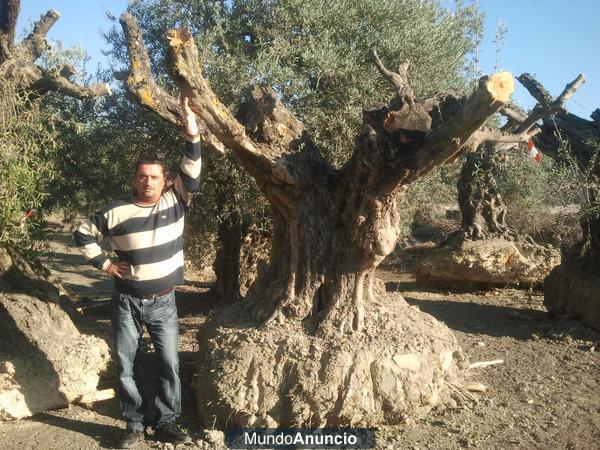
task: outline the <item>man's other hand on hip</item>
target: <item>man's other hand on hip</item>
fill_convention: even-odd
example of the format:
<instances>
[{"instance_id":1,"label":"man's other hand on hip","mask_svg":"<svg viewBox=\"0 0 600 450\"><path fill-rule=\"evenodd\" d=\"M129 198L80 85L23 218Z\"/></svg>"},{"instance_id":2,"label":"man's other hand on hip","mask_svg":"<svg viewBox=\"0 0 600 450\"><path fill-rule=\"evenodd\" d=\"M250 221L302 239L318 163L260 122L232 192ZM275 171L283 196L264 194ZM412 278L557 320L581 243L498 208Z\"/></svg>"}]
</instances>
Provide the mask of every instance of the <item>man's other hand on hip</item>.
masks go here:
<instances>
[{"instance_id":1,"label":"man's other hand on hip","mask_svg":"<svg viewBox=\"0 0 600 450\"><path fill-rule=\"evenodd\" d=\"M121 279L125 278L131 274L131 266L128 262L122 261L115 261L110 264L106 270L106 273L114 277Z\"/></svg>"}]
</instances>

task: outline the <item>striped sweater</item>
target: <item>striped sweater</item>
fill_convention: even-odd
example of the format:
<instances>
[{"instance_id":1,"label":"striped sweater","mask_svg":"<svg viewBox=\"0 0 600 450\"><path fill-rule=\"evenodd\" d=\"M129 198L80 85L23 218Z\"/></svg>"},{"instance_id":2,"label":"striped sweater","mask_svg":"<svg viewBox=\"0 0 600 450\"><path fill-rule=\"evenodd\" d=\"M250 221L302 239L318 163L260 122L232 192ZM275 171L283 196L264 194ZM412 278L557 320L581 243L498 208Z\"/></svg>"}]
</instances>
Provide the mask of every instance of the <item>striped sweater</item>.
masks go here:
<instances>
[{"instance_id":1,"label":"striped sweater","mask_svg":"<svg viewBox=\"0 0 600 450\"><path fill-rule=\"evenodd\" d=\"M133 199L113 201L101 211L97 212L79 226L74 233L75 241L88 263L103 271L107 269L111 262L98 244L102 239L108 238L119 260L131 264L132 274L122 279L115 278L115 289L119 292L141 297L166 290L176 285L183 284L183 246L182 237L184 225L184 214L190 203L192 194L198 189L201 165L200 142L193 143L186 139L183 154L178 173L171 188L165 191L158 202L152 205L137 205Z\"/></svg>"}]
</instances>

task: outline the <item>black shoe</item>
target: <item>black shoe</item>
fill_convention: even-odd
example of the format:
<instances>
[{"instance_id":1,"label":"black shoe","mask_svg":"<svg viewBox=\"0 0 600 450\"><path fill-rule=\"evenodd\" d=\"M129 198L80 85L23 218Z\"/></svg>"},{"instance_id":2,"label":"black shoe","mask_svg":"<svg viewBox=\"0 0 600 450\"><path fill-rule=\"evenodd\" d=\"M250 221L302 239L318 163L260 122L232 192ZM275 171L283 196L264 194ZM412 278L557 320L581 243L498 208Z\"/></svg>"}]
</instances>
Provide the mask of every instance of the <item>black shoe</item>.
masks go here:
<instances>
[{"instance_id":1,"label":"black shoe","mask_svg":"<svg viewBox=\"0 0 600 450\"><path fill-rule=\"evenodd\" d=\"M154 436L156 439L162 442L168 442L176 445L191 442L191 438L185 429L184 429L175 422L171 422L166 424L157 426Z\"/></svg>"},{"instance_id":2,"label":"black shoe","mask_svg":"<svg viewBox=\"0 0 600 450\"><path fill-rule=\"evenodd\" d=\"M139 431L128 429L122 434L117 444L116 448L124 449L127 448L131 448L135 446L140 442L144 441L144 433L141 431Z\"/></svg>"}]
</instances>

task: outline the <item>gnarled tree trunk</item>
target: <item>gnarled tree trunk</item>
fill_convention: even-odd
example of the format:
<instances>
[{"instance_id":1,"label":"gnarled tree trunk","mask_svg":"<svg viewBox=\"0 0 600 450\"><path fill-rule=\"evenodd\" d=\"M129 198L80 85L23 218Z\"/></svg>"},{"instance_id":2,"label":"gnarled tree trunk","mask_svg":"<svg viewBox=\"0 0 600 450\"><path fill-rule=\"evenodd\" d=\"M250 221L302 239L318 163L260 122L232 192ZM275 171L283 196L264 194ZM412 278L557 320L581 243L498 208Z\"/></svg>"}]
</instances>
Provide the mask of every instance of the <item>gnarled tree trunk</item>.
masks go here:
<instances>
[{"instance_id":1,"label":"gnarled tree trunk","mask_svg":"<svg viewBox=\"0 0 600 450\"><path fill-rule=\"evenodd\" d=\"M451 95L417 102L407 79L408 64L401 65L398 73L389 72L374 53L374 63L397 90L392 102L364 112L364 122L351 159L339 170L324 160L303 124L289 112L269 86L255 86L246 100L240 121L216 98L203 74L193 38L185 28L168 32L173 79L188 98L207 136L208 147L216 140L232 152L242 167L253 177L273 208L274 228L269 265L253 285L244 302L225 307L201 330L202 350L200 369L202 382L197 387L201 413L209 424L218 421L241 425L337 425L397 423L427 411L436 401L446 382L459 374L460 351L447 327L401 301L391 302L374 286L373 271L393 249L400 229L398 204L408 184L441 163L452 162L468 148L467 143L501 139L523 142L528 133L507 136L482 127L486 120L506 102L513 88L512 76L507 73L482 78L472 95L462 98ZM172 120L161 100L165 94L152 80L147 56L136 20L126 13L121 18L127 39L132 69L126 81L130 92L165 119Z\"/></svg>"},{"instance_id":2,"label":"gnarled tree trunk","mask_svg":"<svg viewBox=\"0 0 600 450\"><path fill-rule=\"evenodd\" d=\"M485 144L478 152L468 154L462 167L457 185L458 189L458 202L462 219L462 231L466 238L474 240L496 237L510 237L511 233L506 223L506 207L498 189L496 179L497 171L494 159L496 150L492 144Z\"/></svg>"}]
</instances>

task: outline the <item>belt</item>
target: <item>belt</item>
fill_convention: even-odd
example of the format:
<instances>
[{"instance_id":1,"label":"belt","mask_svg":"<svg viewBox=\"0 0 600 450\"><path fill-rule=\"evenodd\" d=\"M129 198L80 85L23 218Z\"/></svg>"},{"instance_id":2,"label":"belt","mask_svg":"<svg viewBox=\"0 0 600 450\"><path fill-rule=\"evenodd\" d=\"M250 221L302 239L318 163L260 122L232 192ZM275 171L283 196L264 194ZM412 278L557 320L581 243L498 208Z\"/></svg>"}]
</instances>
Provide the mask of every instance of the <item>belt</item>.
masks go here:
<instances>
[{"instance_id":1,"label":"belt","mask_svg":"<svg viewBox=\"0 0 600 450\"><path fill-rule=\"evenodd\" d=\"M174 289L173 287L170 287L158 292L152 293L147 293L141 294L130 287L126 286L115 286L115 289L118 293L126 295L130 295L137 298L148 300L153 300L157 298L171 293Z\"/></svg>"},{"instance_id":2,"label":"belt","mask_svg":"<svg viewBox=\"0 0 600 450\"><path fill-rule=\"evenodd\" d=\"M175 288L171 287L156 293L148 294L144 294L144 296L140 298L143 300L155 300L156 298L164 296L172 292L173 292L174 289Z\"/></svg>"}]
</instances>

